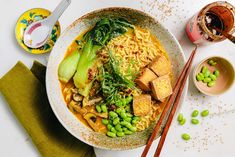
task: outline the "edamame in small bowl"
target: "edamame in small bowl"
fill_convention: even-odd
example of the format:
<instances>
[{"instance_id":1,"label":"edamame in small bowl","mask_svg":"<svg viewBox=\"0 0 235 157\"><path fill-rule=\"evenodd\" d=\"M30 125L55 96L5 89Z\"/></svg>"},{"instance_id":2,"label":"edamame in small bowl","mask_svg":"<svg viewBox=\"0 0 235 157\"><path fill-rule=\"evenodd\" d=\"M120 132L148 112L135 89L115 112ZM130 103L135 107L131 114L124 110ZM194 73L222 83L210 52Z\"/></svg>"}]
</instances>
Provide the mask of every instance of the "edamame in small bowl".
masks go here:
<instances>
[{"instance_id":1,"label":"edamame in small bowl","mask_svg":"<svg viewBox=\"0 0 235 157\"><path fill-rule=\"evenodd\" d=\"M196 67L193 74L193 80L195 85L199 91L205 94L210 96L214 96L219 95L227 91L233 84L235 76L235 74L233 66L227 59L217 56L213 56L208 58L207 58L200 62L198 66L196 66Z\"/></svg>"}]
</instances>

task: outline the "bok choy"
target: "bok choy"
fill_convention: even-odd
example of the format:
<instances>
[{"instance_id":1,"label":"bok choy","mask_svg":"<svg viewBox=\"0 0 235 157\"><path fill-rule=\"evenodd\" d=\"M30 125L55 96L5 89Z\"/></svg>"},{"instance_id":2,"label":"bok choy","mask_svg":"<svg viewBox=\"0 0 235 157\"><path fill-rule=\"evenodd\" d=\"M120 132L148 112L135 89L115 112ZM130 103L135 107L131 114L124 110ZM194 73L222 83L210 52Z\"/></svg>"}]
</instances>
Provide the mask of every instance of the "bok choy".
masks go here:
<instances>
[{"instance_id":1,"label":"bok choy","mask_svg":"<svg viewBox=\"0 0 235 157\"><path fill-rule=\"evenodd\" d=\"M89 80L89 70L90 70L95 66L96 60L96 53L111 40L111 39L123 34L128 31L128 28L133 28L133 26L125 20L123 19L114 19L104 18L97 22L95 26L83 36L82 40L85 44L82 50L81 56L77 66L76 72L73 78L75 86L80 90L80 94L86 96L82 90L87 90L86 86L89 85L92 81L93 80ZM85 91L86 95L89 92Z\"/></svg>"},{"instance_id":2,"label":"bok choy","mask_svg":"<svg viewBox=\"0 0 235 157\"><path fill-rule=\"evenodd\" d=\"M80 58L80 54L78 50L76 50L73 52L60 63L58 71L59 80L65 83L66 83L72 78L76 71L78 63Z\"/></svg>"}]
</instances>

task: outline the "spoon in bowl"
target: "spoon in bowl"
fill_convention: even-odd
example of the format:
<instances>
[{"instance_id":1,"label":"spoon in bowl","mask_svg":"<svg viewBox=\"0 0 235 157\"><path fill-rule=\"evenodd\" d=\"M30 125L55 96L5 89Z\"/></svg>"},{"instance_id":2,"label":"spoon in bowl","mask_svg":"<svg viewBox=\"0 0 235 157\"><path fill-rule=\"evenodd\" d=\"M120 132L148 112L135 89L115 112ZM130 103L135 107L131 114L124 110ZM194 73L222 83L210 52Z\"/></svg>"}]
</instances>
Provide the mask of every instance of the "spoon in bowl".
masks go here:
<instances>
[{"instance_id":1,"label":"spoon in bowl","mask_svg":"<svg viewBox=\"0 0 235 157\"><path fill-rule=\"evenodd\" d=\"M31 48L38 48L44 45L47 41L51 34L53 28L55 24L59 18L69 5L70 5L71 1L72 0L62 0L58 6L56 8L51 14L51 15L46 18L45 19L34 22L27 27L24 34L23 40L25 45Z\"/></svg>"}]
</instances>

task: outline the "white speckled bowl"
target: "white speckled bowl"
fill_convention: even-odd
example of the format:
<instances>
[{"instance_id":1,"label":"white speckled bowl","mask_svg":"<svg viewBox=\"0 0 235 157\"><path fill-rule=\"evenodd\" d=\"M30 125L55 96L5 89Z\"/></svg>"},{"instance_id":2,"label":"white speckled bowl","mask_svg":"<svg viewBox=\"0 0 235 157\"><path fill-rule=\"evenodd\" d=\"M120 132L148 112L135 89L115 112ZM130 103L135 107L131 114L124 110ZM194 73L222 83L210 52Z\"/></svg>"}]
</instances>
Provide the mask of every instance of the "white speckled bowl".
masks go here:
<instances>
[{"instance_id":1,"label":"white speckled bowl","mask_svg":"<svg viewBox=\"0 0 235 157\"><path fill-rule=\"evenodd\" d=\"M46 85L48 97L52 108L55 114L63 126L73 135L80 140L90 145L100 148L105 149L120 150L137 148L146 144L147 140L153 129L153 125L144 131L136 133L132 135L126 136L122 138L110 138L102 134L95 132L88 128L79 121L67 108L60 89L60 85L57 73L59 64L64 57L66 50L71 43L78 35L92 26L102 17L125 18L132 23L148 29L158 38L167 51L173 66L174 79L177 79L180 73L183 68L185 62L185 58L181 48L178 42L174 36L156 20L145 13L140 11L128 8L108 8L91 12L82 17L77 20L66 29L62 34L56 43L50 55L49 61L47 66L46 81ZM187 90L187 83L182 99L183 101L185 97ZM157 137L159 137L162 129L159 132ZM163 122L162 127L166 124Z\"/></svg>"}]
</instances>

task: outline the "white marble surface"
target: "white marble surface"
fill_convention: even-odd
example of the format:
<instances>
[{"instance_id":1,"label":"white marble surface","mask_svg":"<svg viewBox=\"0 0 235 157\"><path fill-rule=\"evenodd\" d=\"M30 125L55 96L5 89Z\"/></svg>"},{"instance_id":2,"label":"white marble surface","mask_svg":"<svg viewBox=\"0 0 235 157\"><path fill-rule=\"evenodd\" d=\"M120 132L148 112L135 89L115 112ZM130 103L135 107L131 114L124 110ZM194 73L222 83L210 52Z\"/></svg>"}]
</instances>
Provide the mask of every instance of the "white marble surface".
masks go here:
<instances>
[{"instance_id":1,"label":"white marble surface","mask_svg":"<svg viewBox=\"0 0 235 157\"><path fill-rule=\"evenodd\" d=\"M208 97L198 93L193 84L190 78L188 97L181 106L179 110L190 120L190 115L193 109L209 109L211 113L209 117L204 119L200 118L200 125L194 126L189 123L183 126L179 126L175 120L174 120L167 137L161 155L163 157L175 157L179 156L184 157L222 157L235 157L235 152L234 148L235 142L235 99L234 95L235 91L234 85L231 90L221 96L215 97ZM155 17L176 36L184 50L186 56L188 57L193 47L186 37L184 30L185 25L188 19L205 5L214 0L84 0L72 0L72 3L60 19L60 22L63 30L76 19L88 12L100 8L115 6L123 6L130 7L146 11ZM33 55L26 53L18 46L14 37L14 27L19 15L28 9L36 7L41 7L53 10L55 5L60 2L57 0L5 0L0 0L0 13L1 17L0 28L0 78L19 60L23 61L26 65L31 66L33 60L37 59L43 63L46 63L48 54L42 55ZM27 134L17 121L2 96L0 96L0 156L5 157L35 157L40 156L32 144ZM194 66L207 56L218 55L225 57L235 64L235 46L228 41L204 47L200 47L194 63ZM95 149L97 157L127 157L131 156L135 157L139 157L143 148L133 150L127 151L110 151ZM180 135L185 132L189 133L193 139L188 142L182 141ZM149 153L149 157L153 156L157 144L156 140ZM235 0L229 0L227 1L235 5ZM155 1L155 5L151 5L153 1Z\"/></svg>"}]
</instances>

